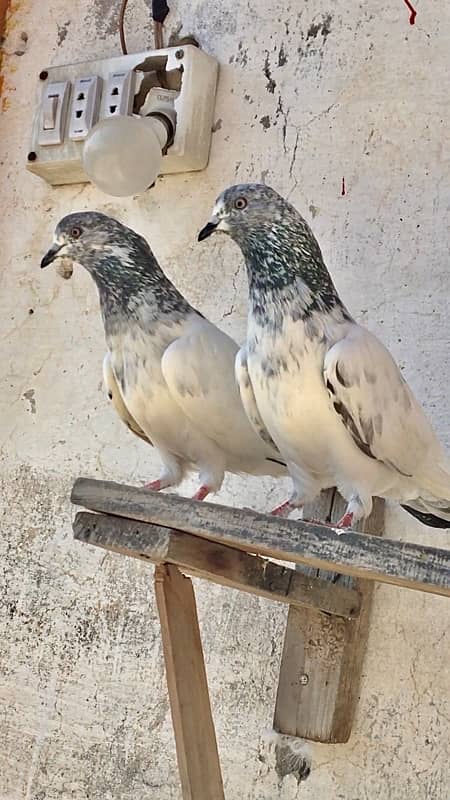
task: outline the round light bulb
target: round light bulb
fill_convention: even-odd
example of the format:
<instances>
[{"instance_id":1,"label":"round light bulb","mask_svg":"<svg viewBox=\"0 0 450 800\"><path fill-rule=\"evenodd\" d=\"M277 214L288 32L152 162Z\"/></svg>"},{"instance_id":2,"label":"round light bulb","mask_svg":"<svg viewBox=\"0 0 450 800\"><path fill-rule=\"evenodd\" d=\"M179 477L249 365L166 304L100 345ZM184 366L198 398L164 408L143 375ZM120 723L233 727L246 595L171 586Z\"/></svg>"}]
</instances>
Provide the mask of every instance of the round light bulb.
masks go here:
<instances>
[{"instance_id":1,"label":"round light bulb","mask_svg":"<svg viewBox=\"0 0 450 800\"><path fill-rule=\"evenodd\" d=\"M167 128L161 120L154 117L118 116L100 120L90 131L84 145L83 156L83 164L85 172L93 183L104 192L113 196L129 196L143 192L153 184L161 169L162 151L167 142L168 134Z\"/></svg>"}]
</instances>

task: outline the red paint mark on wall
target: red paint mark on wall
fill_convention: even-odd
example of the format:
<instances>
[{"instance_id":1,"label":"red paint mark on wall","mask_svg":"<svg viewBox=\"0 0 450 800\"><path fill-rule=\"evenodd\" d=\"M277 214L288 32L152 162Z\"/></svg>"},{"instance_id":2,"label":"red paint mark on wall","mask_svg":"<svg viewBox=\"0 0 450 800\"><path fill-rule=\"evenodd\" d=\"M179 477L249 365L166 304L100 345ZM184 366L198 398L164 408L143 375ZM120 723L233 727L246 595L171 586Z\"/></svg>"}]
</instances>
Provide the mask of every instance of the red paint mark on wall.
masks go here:
<instances>
[{"instance_id":1,"label":"red paint mark on wall","mask_svg":"<svg viewBox=\"0 0 450 800\"><path fill-rule=\"evenodd\" d=\"M415 9L411 3L410 0L404 0L405 3L410 11L410 15L409 20L410 25L414 25L415 24L415 20L417 13Z\"/></svg>"},{"instance_id":2,"label":"red paint mark on wall","mask_svg":"<svg viewBox=\"0 0 450 800\"><path fill-rule=\"evenodd\" d=\"M343 177L342 176L341 192L341 196L345 196L346 194L345 178Z\"/></svg>"}]
</instances>

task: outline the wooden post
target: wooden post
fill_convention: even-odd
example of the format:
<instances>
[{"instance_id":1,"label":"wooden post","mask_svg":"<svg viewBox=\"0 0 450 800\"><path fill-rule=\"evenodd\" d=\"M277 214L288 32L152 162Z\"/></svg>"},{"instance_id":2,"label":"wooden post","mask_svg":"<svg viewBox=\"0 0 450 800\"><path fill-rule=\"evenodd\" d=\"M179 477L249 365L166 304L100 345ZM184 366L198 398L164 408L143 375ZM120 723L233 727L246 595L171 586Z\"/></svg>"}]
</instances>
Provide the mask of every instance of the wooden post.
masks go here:
<instances>
[{"instance_id":1,"label":"wooden post","mask_svg":"<svg viewBox=\"0 0 450 800\"><path fill-rule=\"evenodd\" d=\"M357 580L321 570L314 570L314 575L357 589L361 597L360 615L354 620L347 620L309 608L300 609L290 606L283 650L274 721L274 728L281 733L325 743L344 743L349 739L359 694L360 678L369 630L369 621L374 581ZM338 494L330 492L323 499L320 507L314 507L313 514L320 514L320 519L327 519L327 507L332 521L342 516L344 504ZM373 534L382 533L384 522L384 502L376 499L373 513L366 523L365 530ZM308 568L298 567L303 571Z\"/></svg>"},{"instance_id":2,"label":"wooden post","mask_svg":"<svg viewBox=\"0 0 450 800\"><path fill-rule=\"evenodd\" d=\"M160 619L168 688L182 790L183 800L224 800L223 786L214 727L210 705L206 673L192 581L184 576L174 565L163 565L155 567L155 590Z\"/></svg>"}]
</instances>

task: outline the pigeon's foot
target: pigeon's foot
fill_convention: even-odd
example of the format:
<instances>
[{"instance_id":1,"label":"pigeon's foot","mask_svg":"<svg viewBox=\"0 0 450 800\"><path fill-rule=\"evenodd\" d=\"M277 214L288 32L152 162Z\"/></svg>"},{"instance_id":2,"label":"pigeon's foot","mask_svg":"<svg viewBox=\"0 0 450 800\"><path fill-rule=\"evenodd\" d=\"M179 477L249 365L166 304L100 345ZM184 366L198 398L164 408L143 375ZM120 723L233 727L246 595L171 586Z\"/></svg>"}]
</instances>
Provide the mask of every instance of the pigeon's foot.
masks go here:
<instances>
[{"instance_id":1,"label":"pigeon's foot","mask_svg":"<svg viewBox=\"0 0 450 800\"><path fill-rule=\"evenodd\" d=\"M341 528L351 528L353 523L354 517L354 513L352 512L346 512L343 516L336 524L336 525L332 527Z\"/></svg>"},{"instance_id":2,"label":"pigeon's foot","mask_svg":"<svg viewBox=\"0 0 450 800\"><path fill-rule=\"evenodd\" d=\"M291 512L296 508L289 499L275 508L270 512L270 515L282 517L288 517Z\"/></svg>"},{"instance_id":3,"label":"pigeon's foot","mask_svg":"<svg viewBox=\"0 0 450 800\"><path fill-rule=\"evenodd\" d=\"M206 498L208 494L210 494L211 490L208 486L204 485L201 485L197 491L193 496L192 498L193 500L202 501Z\"/></svg>"},{"instance_id":4,"label":"pigeon's foot","mask_svg":"<svg viewBox=\"0 0 450 800\"><path fill-rule=\"evenodd\" d=\"M160 479L143 484L143 488L154 491L161 491L162 488L164 488Z\"/></svg>"}]
</instances>

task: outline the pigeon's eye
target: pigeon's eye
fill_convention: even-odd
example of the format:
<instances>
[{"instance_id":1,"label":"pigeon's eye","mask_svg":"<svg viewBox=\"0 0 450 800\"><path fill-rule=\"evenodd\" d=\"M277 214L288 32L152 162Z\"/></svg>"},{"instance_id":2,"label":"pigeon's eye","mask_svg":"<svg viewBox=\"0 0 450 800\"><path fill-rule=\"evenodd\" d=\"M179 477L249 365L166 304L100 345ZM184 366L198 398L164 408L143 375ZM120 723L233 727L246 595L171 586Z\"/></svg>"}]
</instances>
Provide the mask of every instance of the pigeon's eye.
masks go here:
<instances>
[{"instance_id":1,"label":"pigeon's eye","mask_svg":"<svg viewBox=\"0 0 450 800\"><path fill-rule=\"evenodd\" d=\"M82 231L80 227L73 227L71 230L71 238L76 239L80 237L82 233Z\"/></svg>"},{"instance_id":2,"label":"pigeon's eye","mask_svg":"<svg viewBox=\"0 0 450 800\"><path fill-rule=\"evenodd\" d=\"M242 210L246 208L247 206L247 201L244 197L240 197L235 200L235 201L234 205L237 210Z\"/></svg>"}]
</instances>

